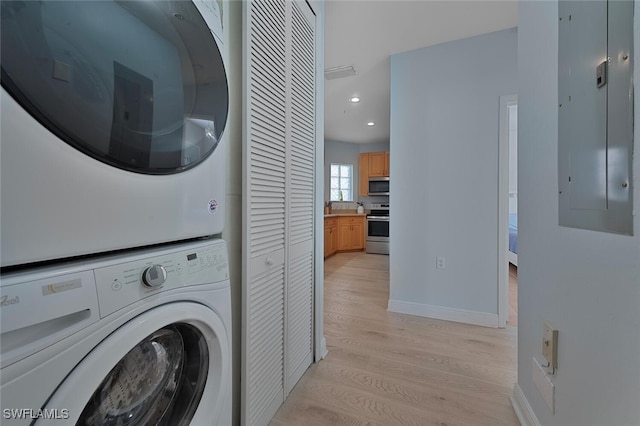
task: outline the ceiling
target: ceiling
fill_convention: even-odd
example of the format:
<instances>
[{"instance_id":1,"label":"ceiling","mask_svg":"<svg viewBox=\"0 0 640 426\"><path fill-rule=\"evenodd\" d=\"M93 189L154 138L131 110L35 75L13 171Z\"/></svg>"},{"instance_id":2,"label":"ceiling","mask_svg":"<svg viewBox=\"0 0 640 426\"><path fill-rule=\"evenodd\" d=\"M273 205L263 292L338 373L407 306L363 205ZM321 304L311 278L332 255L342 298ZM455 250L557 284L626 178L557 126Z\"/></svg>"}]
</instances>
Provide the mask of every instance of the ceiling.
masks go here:
<instances>
[{"instance_id":1,"label":"ceiling","mask_svg":"<svg viewBox=\"0 0 640 426\"><path fill-rule=\"evenodd\" d=\"M356 69L356 75L332 80L325 79L325 139L344 142L363 143L390 142L390 55L445 42L487 33L517 26L517 0L500 0L496 1L476 0L467 1L453 0L438 1L366 0L328 0L325 4L325 69L349 65ZM352 104L349 99L356 96L362 101ZM368 126L367 122L374 122L375 126Z\"/></svg>"}]
</instances>

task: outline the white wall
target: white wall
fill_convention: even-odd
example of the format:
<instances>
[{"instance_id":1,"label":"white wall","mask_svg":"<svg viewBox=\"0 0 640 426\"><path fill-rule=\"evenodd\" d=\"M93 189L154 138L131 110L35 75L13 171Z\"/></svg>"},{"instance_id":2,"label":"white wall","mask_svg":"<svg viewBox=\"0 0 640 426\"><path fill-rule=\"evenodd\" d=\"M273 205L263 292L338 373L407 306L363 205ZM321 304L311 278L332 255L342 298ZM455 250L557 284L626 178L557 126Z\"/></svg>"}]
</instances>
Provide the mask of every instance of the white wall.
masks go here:
<instances>
[{"instance_id":1,"label":"white wall","mask_svg":"<svg viewBox=\"0 0 640 426\"><path fill-rule=\"evenodd\" d=\"M381 142L379 143L362 143L358 144L361 153L370 152L384 152L389 151L390 145L389 143Z\"/></svg>"},{"instance_id":2,"label":"white wall","mask_svg":"<svg viewBox=\"0 0 640 426\"><path fill-rule=\"evenodd\" d=\"M353 183L354 189L353 201L363 201L367 207L371 203L385 203L389 201L389 197L363 197L359 196L359 157L360 153L370 152L389 151L389 143L370 143L362 144L327 140L325 143L325 174L324 178L325 184L324 188L325 200L329 202L330 196L330 167L331 163L353 164L354 179Z\"/></svg>"},{"instance_id":3,"label":"white wall","mask_svg":"<svg viewBox=\"0 0 640 426\"><path fill-rule=\"evenodd\" d=\"M631 237L562 227L558 227L557 136L557 69L558 5L556 1L519 2L519 29L518 58L519 80L518 96L519 108L519 280L518 383L541 425L554 426L614 425L640 425L640 216L636 215L634 222L635 236ZM556 390L556 412L553 416L531 380L532 356L542 361L541 352L543 320L549 320L559 331L557 376L552 377ZM640 200L640 156L636 155L634 162L634 200ZM640 52L640 2L635 1L635 52ZM635 122L640 124L640 107L636 93ZM634 81L640 81L639 62L636 55ZM637 154L640 129L636 123L635 144Z\"/></svg>"},{"instance_id":4,"label":"white wall","mask_svg":"<svg viewBox=\"0 0 640 426\"><path fill-rule=\"evenodd\" d=\"M510 29L391 56L391 203L393 210L391 217L390 310L497 326L498 186L499 96L516 93L517 87L516 65L517 30ZM436 270L436 256L445 257L446 270Z\"/></svg>"}]
</instances>

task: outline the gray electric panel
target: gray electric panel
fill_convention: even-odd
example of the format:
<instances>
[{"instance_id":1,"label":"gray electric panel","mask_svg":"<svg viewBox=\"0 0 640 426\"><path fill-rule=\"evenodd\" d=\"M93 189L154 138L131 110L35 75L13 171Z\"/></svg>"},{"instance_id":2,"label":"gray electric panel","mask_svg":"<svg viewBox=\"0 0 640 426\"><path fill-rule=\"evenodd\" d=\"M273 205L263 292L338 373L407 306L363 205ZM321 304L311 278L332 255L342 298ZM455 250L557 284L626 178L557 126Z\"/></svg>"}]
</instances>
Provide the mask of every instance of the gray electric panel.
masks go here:
<instances>
[{"instance_id":1,"label":"gray electric panel","mask_svg":"<svg viewBox=\"0 0 640 426\"><path fill-rule=\"evenodd\" d=\"M633 1L561 1L559 3L558 109L559 225L564 226L633 235L632 167L633 145Z\"/></svg>"}]
</instances>

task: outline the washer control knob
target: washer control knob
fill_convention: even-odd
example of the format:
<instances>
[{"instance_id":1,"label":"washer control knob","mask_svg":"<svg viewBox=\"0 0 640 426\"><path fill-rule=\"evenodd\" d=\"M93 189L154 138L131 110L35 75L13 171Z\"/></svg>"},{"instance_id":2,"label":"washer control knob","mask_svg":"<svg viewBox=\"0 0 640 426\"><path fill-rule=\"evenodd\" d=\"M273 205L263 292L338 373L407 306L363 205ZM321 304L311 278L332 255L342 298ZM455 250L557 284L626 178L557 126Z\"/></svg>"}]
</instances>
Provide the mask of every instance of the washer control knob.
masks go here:
<instances>
[{"instance_id":1,"label":"washer control knob","mask_svg":"<svg viewBox=\"0 0 640 426\"><path fill-rule=\"evenodd\" d=\"M156 264L147 268L143 273L142 278L142 284L147 287L152 288L158 287L162 285L166 281L167 275L167 270L161 265Z\"/></svg>"}]
</instances>

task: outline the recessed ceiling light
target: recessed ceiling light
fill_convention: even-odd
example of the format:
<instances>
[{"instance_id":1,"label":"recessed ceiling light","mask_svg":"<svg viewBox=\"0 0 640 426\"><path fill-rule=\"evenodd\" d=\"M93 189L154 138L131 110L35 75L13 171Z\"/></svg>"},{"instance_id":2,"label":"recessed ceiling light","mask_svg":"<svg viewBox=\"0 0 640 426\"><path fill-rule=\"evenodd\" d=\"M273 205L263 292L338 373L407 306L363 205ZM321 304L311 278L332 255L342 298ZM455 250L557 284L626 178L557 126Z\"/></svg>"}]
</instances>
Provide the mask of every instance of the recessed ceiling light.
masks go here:
<instances>
[{"instance_id":1,"label":"recessed ceiling light","mask_svg":"<svg viewBox=\"0 0 640 426\"><path fill-rule=\"evenodd\" d=\"M376 124L373 122L368 122L367 125L369 126L373 126Z\"/></svg>"},{"instance_id":2,"label":"recessed ceiling light","mask_svg":"<svg viewBox=\"0 0 640 426\"><path fill-rule=\"evenodd\" d=\"M358 97L353 97L349 100L351 101L349 102L356 103L360 102L360 98Z\"/></svg>"}]
</instances>

